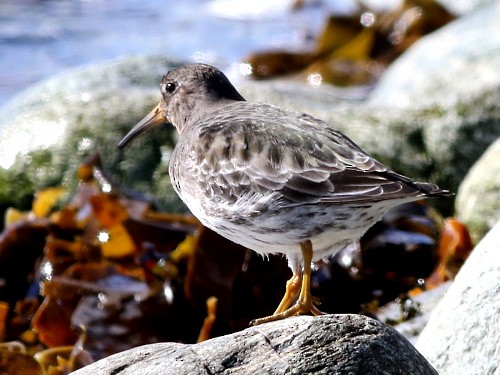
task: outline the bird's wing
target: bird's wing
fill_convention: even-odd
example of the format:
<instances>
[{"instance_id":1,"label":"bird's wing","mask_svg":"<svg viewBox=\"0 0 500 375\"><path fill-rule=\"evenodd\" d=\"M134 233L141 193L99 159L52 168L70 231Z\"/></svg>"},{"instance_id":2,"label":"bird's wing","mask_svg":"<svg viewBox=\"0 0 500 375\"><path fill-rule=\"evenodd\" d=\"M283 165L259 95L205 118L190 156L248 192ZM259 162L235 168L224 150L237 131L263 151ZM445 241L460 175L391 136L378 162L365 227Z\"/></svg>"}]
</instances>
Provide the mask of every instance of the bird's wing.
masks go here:
<instances>
[{"instance_id":1,"label":"bird's wing","mask_svg":"<svg viewBox=\"0 0 500 375\"><path fill-rule=\"evenodd\" d=\"M268 195L272 193L285 204L323 203L334 204L371 202L381 200L423 195L418 186L409 179L389 170L383 165L369 156L350 140L327 124L308 115L286 111L270 106L240 105L231 111L222 111L212 117L209 126L201 126L191 156L194 160L196 180L203 183L209 194L215 197L222 197L226 201L236 200L239 196L246 194Z\"/></svg>"}]
</instances>

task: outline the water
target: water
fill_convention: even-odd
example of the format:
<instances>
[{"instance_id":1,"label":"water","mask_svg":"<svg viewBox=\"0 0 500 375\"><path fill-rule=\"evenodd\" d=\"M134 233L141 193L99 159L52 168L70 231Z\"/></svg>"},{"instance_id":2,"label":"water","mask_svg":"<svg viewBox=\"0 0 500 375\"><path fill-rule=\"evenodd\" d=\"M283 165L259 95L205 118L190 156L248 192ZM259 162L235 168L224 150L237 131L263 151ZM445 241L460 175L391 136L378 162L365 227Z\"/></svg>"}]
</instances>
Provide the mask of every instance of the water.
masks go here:
<instances>
[{"instance_id":1,"label":"water","mask_svg":"<svg viewBox=\"0 0 500 375\"><path fill-rule=\"evenodd\" d=\"M0 0L0 106L17 93L33 83L69 68L128 55L157 54L193 61L230 64L242 60L249 52L275 48L304 49L310 46L315 35L319 32L327 15L332 12L343 13L351 11L355 5L349 0L325 1L314 1L299 11L291 11L291 0L220 0L216 1L186 0Z\"/></svg>"}]
</instances>

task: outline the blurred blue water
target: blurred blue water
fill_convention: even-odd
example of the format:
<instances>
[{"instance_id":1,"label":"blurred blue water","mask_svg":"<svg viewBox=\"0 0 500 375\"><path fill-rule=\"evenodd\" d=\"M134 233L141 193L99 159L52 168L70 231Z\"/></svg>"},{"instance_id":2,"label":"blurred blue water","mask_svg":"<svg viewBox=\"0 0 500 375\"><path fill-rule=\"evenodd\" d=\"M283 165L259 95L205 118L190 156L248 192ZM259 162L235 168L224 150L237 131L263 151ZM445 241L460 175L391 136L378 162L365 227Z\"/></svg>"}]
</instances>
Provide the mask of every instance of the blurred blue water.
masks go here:
<instances>
[{"instance_id":1,"label":"blurred blue water","mask_svg":"<svg viewBox=\"0 0 500 375\"><path fill-rule=\"evenodd\" d=\"M158 54L195 61L232 63L240 60L251 51L280 47L303 49L321 27L327 14L332 11L342 11L350 8L350 1L342 0L335 2L316 2L297 12L291 10L291 0L253 1L239 0L229 1L175 0L0 0L0 105L29 85L42 79L72 67L119 57L125 55ZM238 9L248 8L250 3L253 7L244 14L238 14Z\"/></svg>"}]
</instances>

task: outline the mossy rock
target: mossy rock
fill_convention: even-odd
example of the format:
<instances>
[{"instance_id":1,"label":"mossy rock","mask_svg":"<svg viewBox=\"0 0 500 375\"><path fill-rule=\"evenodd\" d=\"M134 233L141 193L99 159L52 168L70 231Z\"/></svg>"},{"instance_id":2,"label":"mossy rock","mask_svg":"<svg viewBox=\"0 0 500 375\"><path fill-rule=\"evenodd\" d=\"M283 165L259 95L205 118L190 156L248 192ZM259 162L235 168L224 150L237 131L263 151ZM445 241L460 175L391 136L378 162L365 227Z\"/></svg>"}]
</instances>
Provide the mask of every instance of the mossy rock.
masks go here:
<instances>
[{"instance_id":1,"label":"mossy rock","mask_svg":"<svg viewBox=\"0 0 500 375\"><path fill-rule=\"evenodd\" d=\"M473 239L476 243L490 230L500 221L500 138L495 143L491 145L481 158L472 167L461 185L457 195L456 204L456 211L458 218L467 225Z\"/></svg>"},{"instance_id":2,"label":"mossy rock","mask_svg":"<svg viewBox=\"0 0 500 375\"><path fill-rule=\"evenodd\" d=\"M155 198L163 209L171 211L186 210L172 189L168 176L168 160L175 143L176 134L172 126L158 127L135 140L122 151L117 151L116 144L159 100L158 84L163 74L178 63L159 57L123 58L109 63L70 71L34 86L0 110L0 149L9 151L0 157L9 156L16 161L7 168L0 169L0 210L12 205L27 209L33 192L42 187L60 184L74 185L76 167L90 154L98 150L101 155L106 171L115 182ZM236 82L236 86L248 100L266 102L310 113L328 122L350 137L365 150L395 170L418 180L438 182L442 187L455 191L470 167L491 143L500 136L500 89L488 89L476 95L445 106L437 103L423 108L409 109L374 107L357 100L345 100L345 93L330 87L313 88L292 82L246 82ZM452 200L445 200L444 212L451 213L453 205Z\"/></svg>"}]
</instances>

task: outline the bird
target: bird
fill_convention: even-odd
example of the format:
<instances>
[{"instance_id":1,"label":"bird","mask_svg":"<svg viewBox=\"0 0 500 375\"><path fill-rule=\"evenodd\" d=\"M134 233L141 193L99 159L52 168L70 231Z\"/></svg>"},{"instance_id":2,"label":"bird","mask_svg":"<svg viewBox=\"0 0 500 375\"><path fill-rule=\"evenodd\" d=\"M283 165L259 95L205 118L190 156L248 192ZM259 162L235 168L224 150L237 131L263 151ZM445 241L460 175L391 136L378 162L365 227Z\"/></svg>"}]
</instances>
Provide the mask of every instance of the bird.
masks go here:
<instances>
[{"instance_id":1,"label":"bird","mask_svg":"<svg viewBox=\"0 0 500 375\"><path fill-rule=\"evenodd\" d=\"M178 140L170 159L169 174L174 189L190 211L204 225L224 237L264 256L277 253L285 255L293 276L286 282L285 295L273 315L253 320L250 324L255 325L303 314L323 315L322 311L315 306L321 302L310 293L312 263L335 254L347 246L351 246L390 209L398 205L428 197L448 196L452 193L431 183L417 182L393 171L366 153L350 139L326 122L307 114L267 104L246 101L224 74L217 67L196 63L178 66L163 76L160 85L161 98L159 104L125 135L118 145L120 150L134 138L148 129L163 124L173 125L178 133Z\"/></svg>"}]
</instances>

